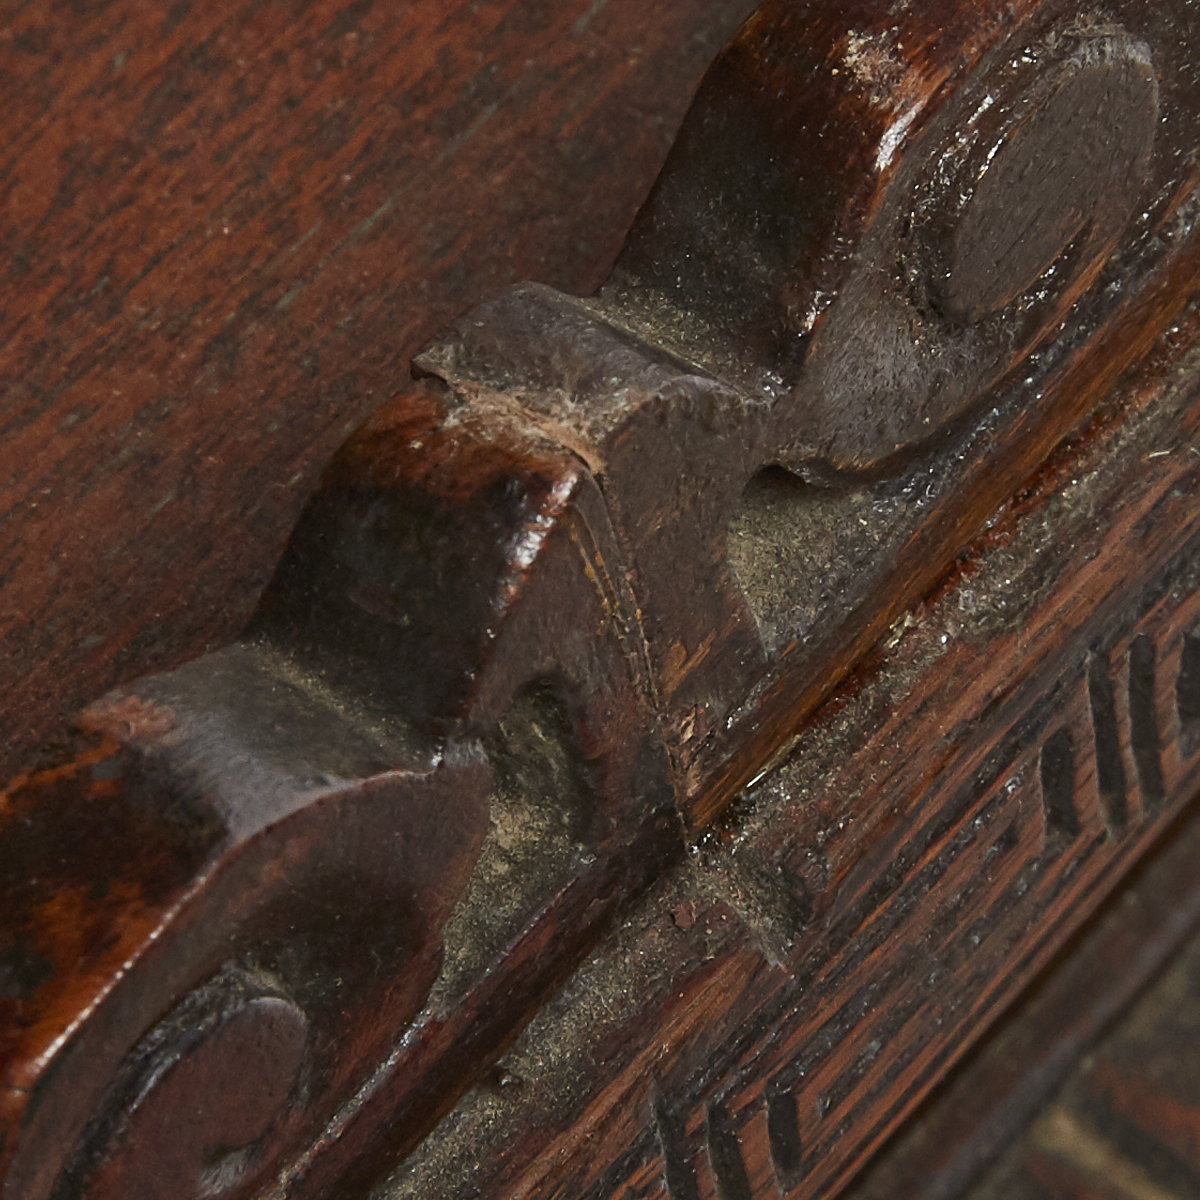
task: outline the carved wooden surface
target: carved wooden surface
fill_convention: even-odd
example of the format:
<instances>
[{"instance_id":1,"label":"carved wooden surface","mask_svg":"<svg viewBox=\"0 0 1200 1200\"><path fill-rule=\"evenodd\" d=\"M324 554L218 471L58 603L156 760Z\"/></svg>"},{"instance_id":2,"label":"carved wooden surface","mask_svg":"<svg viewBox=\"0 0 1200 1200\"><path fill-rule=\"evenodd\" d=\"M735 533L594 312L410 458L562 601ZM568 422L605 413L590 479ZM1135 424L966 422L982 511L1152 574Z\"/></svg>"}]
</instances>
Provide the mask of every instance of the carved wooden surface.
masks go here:
<instances>
[{"instance_id":1,"label":"carved wooden surface","mask_svg":"<svg viewBox=\"0 0 1200 1200\"><path fill-rule=\"evenodd\" d=\"M498 1069L514 1085L476 1088L378 1195L812 1196L833 1194L979 1031L1054 952L1101 894L1194 794L1200 762L1191 728L1200 578L1197 574L1196 354L1177 365L1168 340L1143 375L1125 381L1116 402L1001 513L940 594L902 625L808 731L793 760L752 794L738 824L699 847L696 862L667 881L530 1026ZM1187 347L1196 331L1196 315L1171 336Z\"/></svg>"},{"instance_id":2,"label":"carved wooden surface","mask_svg":"<svg viewBox=\"0 0 1200 1200\"><path fill-rule=\"evenodd\" d=\"M1195 405L1197 247L1197 14L1118 0L1102 15L1051 0L986 15L967 2L896 13L875 0L844 14L768 1L717 61L608 285L588 300L529 283L476 306L416 358L417 379L345 441L309 502L250 624L232 646L117 688L82 712L80 734L3 792L5 895L4 1188L16 1200L172 1194L317 1197L361 1191L400 1157L400 1194L521 1193L815 1196L837 1188L1122 876L1196 790L1200 746ZM403 206L393 193L316 262L344 269ZM299 320L318 292L253 293L247 338L271 335L254 303ZM192 382L236 387L217 333ZM249 1055L263 1062L233 1107L214 1101Z\"/></svg>"},{"instance_id":3,"label":"carved wooden surface","mask_svg":"<svg viewBox=\"0 0 1200 1200\"><path fill-rule=\"evenodd\" d=\"M1129 1020L1122 1013L1159 970L1194 936L1200 912L1200 879L1195 870L1200 831L1193 805L1150 859L1069 946L1039 983L912 1115L904 1127L845 1193L847 1200L946 1200L962 1194L1007 1145L1021 1135L1109 1025Z\"/></svg>"},{"instance_id":4,"label":"carved wooden surface","mask_svg":"<svg viewBox=\"0 0 1200 1200\"><path fill-rule=\"evenodd\" d=\"M64 5L40 0L6 5L0 27L4 297L0 320L2 538L0 542L0 774L11 775L64 718L118 682L173 666L233 638L243 626L323 465L352 427L405 384L410 357L447 321L516 280L531 278L585 294L601 282L654 178L703 69L752 4L751 0L695 0L650 7L625 0L566 3L263 3L240 0L148 6L129 0Z\"/></svg>"},{"instance_id":5,"label":"carved wooden surface","mask_svg":"<svg viewBox=\"0 0 1200 1200\"><path fill-rule=\"evenodd\" d=\"M984 1170L978 1170L973 1185L959 1193L972 1200L1003 1196L1030 1200L1067 1195L1085 1200L1123 1200L1151 1196L1165 1200L1194 1194L1200 1174L1196 1135L1200 1080L1195 1050L1195 1030L1200 1014L1200 944L1194 935L1173 963L1083 1058L1018 1139ZM1083 973L1076 980L1084 986L1093 981ZM921 1194L912 1189L900 1195Z\"/></svg>"}]
</instances>

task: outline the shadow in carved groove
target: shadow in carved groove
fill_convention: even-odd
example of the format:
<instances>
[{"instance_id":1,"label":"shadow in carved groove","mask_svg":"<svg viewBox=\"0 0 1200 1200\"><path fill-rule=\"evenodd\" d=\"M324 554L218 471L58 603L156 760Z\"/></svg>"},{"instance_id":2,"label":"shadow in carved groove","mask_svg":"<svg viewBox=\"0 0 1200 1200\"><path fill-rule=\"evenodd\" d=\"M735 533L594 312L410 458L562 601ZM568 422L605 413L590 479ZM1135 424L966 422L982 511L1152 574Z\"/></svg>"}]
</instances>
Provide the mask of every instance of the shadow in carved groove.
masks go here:
<instances>
[{"instance_id":1,"label":"shadow in carved groove","mask_svg":"<svg viewBox=\"0 0 1200 1200\"><path fill-rule=\"evenodd\" d=\"M1167 796L1162 764L1163 732L1160 726L1156 689L1158 651L1153 636L1141 632L1132 639L1126 652L1127 680L1128 745L1141 795L1143 819L1161 812ZM1088 655L1086 676L1093 733L1096 775L1102 815L1110 836L1120 835L1128 826L1130 781L1122 753L1121 721L1109 669L1109 655L1097 647ZM1040 772L1047 833L1058 845L1079 835L1081 826L1075 802L1073 748L1069 731L1063 727L1047 738L1041 750ZM1181 752L1187 757L1200 746L1200 639L1185 634L1175 694L1181 730Z\"/></svg>"},{"instance_id":2,"label":"shadow in carved groove","mask_svg":"<svg viewBox=\"0 0 1200 1200\"><path fill-rule=\"evenodd\" d=\"M1087 678L1096 756L1097 781L1103 818L1111 834L1118 835L1125 830L1128 818L1127 782L1120 749L1120 739L1114 692L1108 669L1108 655L1093 652L1088 657Z\"/></svg>"},{"instance_id":3,"label":"shadow in carved groove","mask_svg":"<svg viewBox=\"0 0 1200 1200\"><path fill-rule=\"evenodd\" d=\"M797 1185L802 1175L802 1156L803 1146L800 1134L796 1095L789 1091L768 1091L766 1112L768 1139L773 1166L782 1189L786 1191Z\"/></svg>"},{"instance_id":4,"label":"shadow in carved groove","mask_svg":"<svg viewBox=\"0 0 1200 1200\"><path fill-rule=\"evenodd\" d=\"M754 1194L737 1129L725 1106L715 1102L708 1105L705 1127L708 1159L718 1200L754 1200ZM787 1192L800 1182L803 1174L802 1149L795 1092L767 1089L764 1109L751 1115L750 1120L765 1120L770 1159L781 1191ZM696 1173L695 1156L687 1151L686 1124L660 1100L654 1107L654 1125L663 1160L664 1179L670 1200L700 1200L701 1193Z\"/></svg>"},{"instance_id":5,"label":"shadow in carved groove","mask_svg":"<svg viewBox=\"0 0 1200 1200\"><path fill-rule=\"evenodd\" d=\"M1042 737L1037 763L1047 842L1052 854L1060 853L1084 830L1076 779L1077 753L1094 753L1101 814L1111 839L1122 835L1130 823L1130 798L1134 772L1142 797L1141 819L1150 820L1164 809L1166 791L1162 761L1163 747L1156 690L1161 660L1153 637L1139 632L1123 651L1114 651L1111 644L1093 646L1084 666L1092 735L1060 725ZM762 1109L747 1116L750 1121L764 1121L771 1162L782 1193L794 1189L804 1180L804 1147L800 1130L799 1093L776 1082L767 1085ZM753 1200L748 1171L737 1131L724 1105L709 1104L706 1125L708 1157L718 1200ZM700 1200L696 1163L702 1150L686 1138L686 1121L659 1103L655 1110L655 1125L663 1155L665 1180L670 1200ZM1180 730L1180 754L1187 759L1200 750L1200 627L1184 634L1178 672L1173 689ZM784 495L798 501L807 485L761 471L730 531L747 530L749 517L767 512ZM977 777L975 786L985 790L996 771L990 767ZM1123 681L1126 705L1119 705L1113 676ZM1010 827L996 844L1016 844ZM1035 719L1029 732L1036 736L1041 723ZM1002 761L1011 762L1015 749L1010 748Z\"/></svg>"},{"instance_id":6,"label":"shadow in carved groove","mask_svg":"<svg viewBox=\"0 0 1200 1200\"><path fill-rule=\"evenodd\" d=\"M1074 802L1074 756L1071 735L1063 726L1050 735L1043 744L1040 757L1040 778L1048 839L1059 843L1077 837L1081 828Z\"/></svg>"},{"instance_id":7,"label":"shadow in carved groove","mask_svg":"<svg viewBox=\"0 0 1200 1200\"><path fill-rule=\"evenodd\" d=\"M709 1104L707 1125L710 1160L719 1200L754 1200L751 1185L742 1156L740 1144L728 1113L721 1104Z\"/></svg>"},{"instance_id":8,"label":"shadow in carved groove","mask_svg":"<svg viewBox=\"0 0 1200 1200\"><path fill-rule=\"evenodd\" d=\"M845 604L853 589L864 585L859 571L874 544L866 537L862 522L875 517L874 498L869 488L851 491L813 485L783 468L774 466L759 470L748 483L732 515L726 533L729 564L754 618L763 644L769 655L781 652L790 642L804 638L824 615Z\"/></svg>"},{"instance_id":9,"label":"shadow in carved groove","mask_svg":"<svg viewBox=\"0 0 1200 1200\"><path fill-rule=\"evenodd\" d=\"M1132 747L1142 796L1143 807L1147 815L1158 812L1164 803L1166 790L1163 778L1160 756L1161 741L1155 692L1155 647L1150 635L1142 633L1134 638L1129 651L1129 704Z\"/></svg>"},{"instance_id":10,"label":"shadow in carved groove","mask_svg":"<svg viewBox=\"0 0 1200 1200\"><path fill-rule=\"evenodd\" d=\"M671 1200L701 1200L693 1165L684 1149L684 1130L682 1122L660 1101L655 1105L654 1116L655 1127L662 1156L666 1187Z\"/></svg>"},{"instance_id":11,"label":"shadow in carved groove","mask_svg":"<svg viewBox=\"0 0 1200 1200\"><path fill-rule=\"evenodd\" d=\"M1190 631L1183 636L1181 657L1175 692L1180 729L1181 754L1188 757L1200 748L1200 633Z\"/></svg>"},{"instance_id":12,"label":"shadow in carved groove","mask_svg":"<svg viewBox=\"0 0 1200 1200\"><path fill-rule=\"evenodd\" d=\"M484 744L492 774L489 804L490 831L466 890L443 929L445 952L443 968L428 1001L435 1007L452 1005L464 996L477 978L576 872L594 834L590 819L596 808L584 757L556 681L538 678L519 691Z\"/></svg>"}]
</instances>

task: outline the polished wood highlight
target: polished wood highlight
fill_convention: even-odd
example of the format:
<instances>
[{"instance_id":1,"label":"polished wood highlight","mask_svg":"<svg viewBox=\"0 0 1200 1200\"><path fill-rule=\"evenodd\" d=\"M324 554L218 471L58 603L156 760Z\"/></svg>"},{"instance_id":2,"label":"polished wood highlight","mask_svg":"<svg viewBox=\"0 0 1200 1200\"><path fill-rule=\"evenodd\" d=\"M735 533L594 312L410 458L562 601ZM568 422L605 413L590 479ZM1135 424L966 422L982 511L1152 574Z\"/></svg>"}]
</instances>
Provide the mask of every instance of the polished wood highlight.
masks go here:
<instances>
[{"instance_id":1,"label":"polished wood highlight","mask_svg":"<svg viewBox=\"0 0 1200 1200\"><path fill-rule=\"evenodd\" d=\"M583 298L527 281L471 306L391 377L387 398L343 440L306 503L248 623L223 648L112 687L0 793L3 1200L327 1198L383 1188L401 1195L825 1196L839 1189L1165 832L1200 783L1200 513L1196 483L1200 175L1194 168L1200 14L1126 0L1084 14L1065 0L1019 0L1003 11L960 0L898 10L886 0L839 8L766 0L716 59L606 284ZM403 186L381 196L346 156L367 151L393 73L451 68L405 51L404 17L367 6L294 15L253 7L200 43L186 7L157 27L168 51L158 124L130 122L184 186L195 147L256 171L247 203L291 176L308 231L233 206L201 248L177 239L198 288L221 270L252 291L213 334L216 283L189 309L178 338L206 337L191 384L230 400L258 387L257 415L287 415L264 381L281 361L322 379L326 335L348 348L398 296L387 243L414 214ZM256 138L256 104L305 113L323 95L345 136L313 170L341 172L331 191ZM140 52L117 52L96 103L116 112L126 84L159 78ZM498 79L446 145L463 154L517 86ZM171 89L232 63L251 81L219 97ZM313 78L294 96L288 58L324 18ZM114 361L172 387L173 372L114 339ZM356 308L335 282L348 267L387 289ZM261 235L286 227L287 253L262 259ZM220 463L238 422L205 427ZM332 98L333 60L365 90ZM162 337L161 304L140 314L147 338ZM513 11L474 6L474 32ZM103 164L67 207L102 192ZM605 9L594 6L571 27L582 39ZM141 185L119 212L155 203ZM173 490L150 513L181 512Z\"/></svg>"},{"instance_id":2,"label":"polished wood highlight","mask_svg":"<svg viewBox=\"0 0 1200 1200\"><path fill-rule=\"evenodd\" d=\"M325 462L353 427L406 384L410 357L440 328L472 304L526 278L585 294L601 283L657 171L704 69L753 0L691 0L658 7L621 0L509 4L235 0L147 5L131 0L78 3L33 0L6 5L0 25L0 234L6 278L0 314L0 515L0 773L10 775L80 707L119 682L177 665L233 638L243 627Z\"/></svg>"}]
</instances>

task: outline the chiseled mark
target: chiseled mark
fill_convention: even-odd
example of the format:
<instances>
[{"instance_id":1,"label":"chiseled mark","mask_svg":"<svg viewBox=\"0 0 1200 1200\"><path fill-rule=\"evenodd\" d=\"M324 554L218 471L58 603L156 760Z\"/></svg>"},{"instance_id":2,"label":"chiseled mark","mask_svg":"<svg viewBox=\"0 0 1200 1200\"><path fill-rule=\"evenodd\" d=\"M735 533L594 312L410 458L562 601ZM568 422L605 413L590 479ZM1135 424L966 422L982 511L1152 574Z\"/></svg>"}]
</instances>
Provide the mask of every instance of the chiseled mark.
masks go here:
<instances>
[{"instance_id":1,"label":"chiseled mark","mask_svg":"<svg viewBox=\"0 0 1200 1200\"><path fill-rule=\"evenodd\" d=\"M1181 752L1188 756L1200 747L1200 632L1193 630L1184 633L1175 693L1180 730Z\"/></svg>"},{"instance_id":2,"label":"chiseled mark","mask_svg":"<svg viewBox=\"0 0 1200 1200\"><path fill-rule=\"evenodd\" d=\"M640 610L635 603L623 604L620 592L593 530L582 512L574 506L568 513L567 530L585 576L596 592L606 624L616 631L624 652L631 661L638 687L648 699L653 710L659 710L658 691L647 638L642 623Z\"/></svg>"},{"instance_id":3,"label":"chiseled mark","mask_svg":"<svg viewBox=\"0 0 1200 1200\"><path fill-rule=\"evenodd\" d=\"M1082 831L1075 756L1092 744L1101 803L1111 838L1119 836L1128 820L1128 779L1121 757L1121 745L1131 743L1142 793L1159 788L1159 806L1166 806L1161 735L1156 698L1164 663L1158 647L1171 633L1160 633L1158 642L1135 624L1123 649L1108 652L1094 646L1087 656L1079 686L1087 688L1092 736L1084 729L1045 722L1037 749L1044 818L1048 835L1057 834L1055 854ZM1136 1169L1062 1110L1054 1110L1035 1131L1035 1145L1070 1161L1093 1178L1116 1178L1134 1200L1168 1200L1154 1185L1128 1172ZM805 1166L798 1090L791 1090L782 1080L797 1078L795 1057L764 1085L764 1104L746 1119L765 1122L766 1142L779 1190L787 1193L803 1182ZM723 1105L709 1101L706 1121L708 1159L719 1200L742 1200L751 1195L741 1141ZM668 1112L660 1101L655 1110L655 1126L662 1149L667 1190L671 1200L699 1200L696 1157L704 1148L686 1153L686 1120ZM1182 753L1189 757L1200 751L1200 626L1182 632L1183 644L1173 692L1180 725ZM1120 655L1129 662L1127 715L1116 705L1108 664ZM834 1094L824 1090L812 1101L817 1119L824 1119L835 1104ZM881 1001L877 984L865 991L857 1020ZM829 1044L816 1047L800 1075L811 1074L811 1065L828 1054ZM993 845L1001 851L1017 844L1011 825ZM884 1043L875 1041L865 1062L877 1057ZM1142 819L1152 819L1159 814L1145 805ZM1013 780L998 785L1012 794ZM996 783L981 785L981 797ZM754 1078L744 1077L743 1085L753 1085ZM986 865L993 857L991 851L982 860Z\"/></svg>"},{"instance_id":4,"label":"chiseled mark","mask_svg":"<svg viewBox=\"0 0 1200 1200\"><path fill-rule=\"evenodd\" d=\"M682 642L675 643L668 652L662 673L663 690L670 696L679 686L706 658L715 645L716 633L715 629L690 653Z\"/></svg>"},{"instance_id":5,"label":"chiseled mark","mask_svg":"<svg viewBox=\"0 0 1200 1200\"><path fill-rule=\"evenodd\" d=\"M738 1137L726 1108L720 1104L709 1104L707 1117L708 1153L719 1200L754 1200L751 1186Z\"/></svg>"},{"instance_id":6,"label":"chiseled mark","mask_svg":"<svg viewBox=\"0 0 1200 1200\"><path fill-rule=\"evenodd\" d=\"M1057 729L1045 739L1041 747L1039 763L1041 791L1048 837L1071 840L1079 835L1081 826L1075 803L1075 763L1073 742L1069 731L1065 726Z\"/></svg>"},{"instance_id":7,"label":"chiseled mark","mask_svg":"<svg viewBox=\"0 0 1200 1200\"><path fill-rule=\"evenodd\" d=\"M1167 789L1163 769L1163 736L1158 713L1158 682L1161 668L1158 644L1148 632L1135 632L1125 651L1127 704L1123 715L1117 704L1109 668L1110 654L1095 646L1088 654L1084 668L1092 732L1091 741L1101 814L1110 837L1117 837L1125 831L1129 820L1130 783L1121 747L1128 744L1142 799L1142 820L1155 818L1166 803ZM1044 740L1041 750L1041 785L1047 832L1069 840L1081 831L1074 786L1074 747L1069 732L1062 727ZM1185 632L1178 673L1173 690L1180 730L1180 753L1187 758L1200 748L1200 640Z\"/></svg>"},{"instance_id":8,"label":"chiseled mark","mask_svg":"<svg viewBox=\"0 0 1200 1200\"><path fill-rule=\"evenodd\" d=\"M578 556L580 565L585 577L595 590L606 622L619 622L623 625L623 614L617 589L608 570L593 533L585 518L573 510L569 515L567 526L569 537Z\"/></svg>"},{"instance_id":9,"label":"chiseled mark","mask_svg":"<svg viewBox=\"0 0 1200 1200\"><path fill-rule=\"evenodd\" d=\"M1128 785L1121 755L1119 727L1115 700L1106 654L1090 653L1087 664L1087 679L1096 758L1097 780L1103 818L1111 836L1119 835L1126 827L1128 816Z\"/></svg>"},{"instance_id":10,"label":"chiseled mark","mask_svg":"<svg viewBox=\"0 0 1200 1200\"><path fill-rule=\"evenodd\" d=\"M755 1200L749 1171L742 1148L742 1141L727 1108L722 1102L708 1103L704 1125L706 1144L695 1151L700 1154L706 1153L717 1200ZM803 1176L802 1149L796 1099L791 1091L768 1089L764 1103L745 1117L750 1121L764 1122L768 1150L779 1190L784 1193L796 1186ZM670 1200L699 1200L701 1194L694 1155L689 1155L685 1147L685 1123L659 1099L654 1107L654 1125L662 1155L664 1180Z\"/></svg>"},{"instance_id":11,"label":"chiseled mark","mask_svg":"<svg viewBox=\"0 0 1200 1200\"><path fill-rule=\"evenodd\" d=\"M678 1119L668 1109L664 1101L660 1097L654 1104L654 1125L663 1161L664 1180L670 1200L700 1200L700 1194L693 1165L682 1148L683 1138L683 1129Z\"/></svg>"},{"instance_id":12,"label":"chiseled mark","mask_svg":"<svg viewBox=\"0 0 1200 1200\"><path fill-rule=\"evenodd\" d=\"M708 1104L704 1126L708 1161L718 1200L755 1200L737 1131L726 1107L720 1101ZM685 1125L660 1098L654 1105L654 1124L662 1156L664 1181L671 1200L700 1200L700 1190L694 1158L688 1154L685 1145ZM764 1119L766 1108L751 1116L751 1121Z\"/></svg>"},{"instance_id":13,"label":"chiseled mark","mask_svg":"<svg viewBox=\"0 0 1200 1200\"><path fill-rule=\"evenodd\" d=\"M796 1096L791 1090L767 1090L765 1116L767 1126L768 1141L773 1167L781 1190L786 1192L797 1185L803 1173L803 1146L800 1131Z\"/></svg>"}]
</instances>

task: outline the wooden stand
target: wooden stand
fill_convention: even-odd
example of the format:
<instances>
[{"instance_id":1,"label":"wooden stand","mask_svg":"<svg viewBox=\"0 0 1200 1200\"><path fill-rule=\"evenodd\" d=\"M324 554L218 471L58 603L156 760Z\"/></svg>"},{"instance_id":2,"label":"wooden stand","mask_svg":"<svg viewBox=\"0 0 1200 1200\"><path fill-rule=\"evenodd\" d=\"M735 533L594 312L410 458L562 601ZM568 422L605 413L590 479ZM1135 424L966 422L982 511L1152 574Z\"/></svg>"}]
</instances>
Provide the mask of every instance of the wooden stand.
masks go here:
<instances>
[{"instance_id":1,"label":"wooden stand","mask_svg":"<svg viewBox=\"0 0 1200 1200\"><path fill-rule=\"evenodd\" d=\"M526 283L476 305L415 357L411 384L380 359L388 399L343 444L320 478L243 633L223 648L111 689L2 794L0 1200L383 1196L810 1197L836 1195L1171 828L1183 829L1200 780L1199 234L1195 141L1200 21L1190 8L1118 1L1102 14L1047 0L986 12L970 0L897 12L880 0L846 11L767 0L715 61L608 281L588 300ZM242 13L204 41L181 9L150 38L173 66L138 111L164 171L196 150L185 130L205 126L215 162L258 145L239 114L266 97L341 129L322 51L304 88L288 72L310 32L372 96L405 58L402 25L365 6L271 32L279 15ZM368 129L351 119L329 160L369 215L294 219L287 254L259 263L262 205L241 220L233 194L214 218L210 273L273 277L207 332L192 384L222 395L257 351L324 379L306 329L372 344L353 302L311 287L334 257L355 263L355 296L385 294L377 235L405 206L359 173ZM1135 990L1193 919L1189 886L1166 933L1107 988L1106 1011ZM928 1168L957 1187L983 1159L979 1133L951 1130ZM158 348L120 346L144 417L147 379L171 380ZM140 43L110 60L111 78L159 79ZM156 333L161 313L133 281L120 295ZM211 90L189 103L178 90L215 55ZM202 297L179 326L193 342L215 317ZM899 1187L901 1151L860 1186ZM264 322L292 332L269 352L255 340ZM48 274L27 320L49 321ZM1023 1094L981 1066L990 1096ZM263 187L286 168L264 148ZM17 31L36 59L51 35ZM266 579L248 549L238 579ZM264 67L229 85L228 62Z\"/></svg>"}]
</instances>

